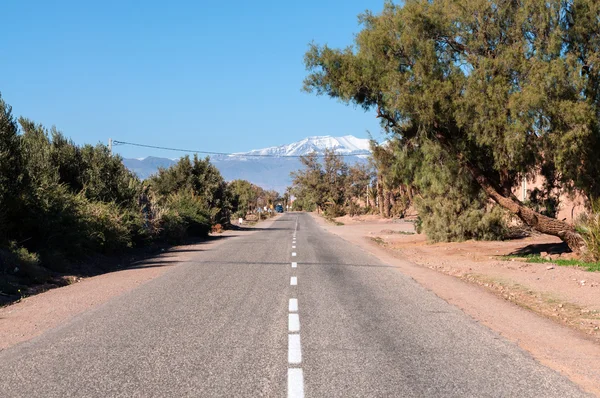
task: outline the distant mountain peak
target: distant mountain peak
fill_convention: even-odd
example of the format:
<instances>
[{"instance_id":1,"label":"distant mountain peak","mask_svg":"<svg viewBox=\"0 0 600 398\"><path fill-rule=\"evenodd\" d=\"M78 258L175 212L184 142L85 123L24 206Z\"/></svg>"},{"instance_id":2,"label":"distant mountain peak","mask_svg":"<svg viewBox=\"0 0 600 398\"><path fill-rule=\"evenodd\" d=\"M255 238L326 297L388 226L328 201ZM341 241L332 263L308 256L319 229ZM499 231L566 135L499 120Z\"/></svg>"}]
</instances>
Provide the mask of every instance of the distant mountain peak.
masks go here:
<instances>
[{"instance_id":1,"label":"distant mountain peak","mask_svg":"<svg viewBox=\"0 0 600 398\"><path fill-rule=\"evenodd\" d=\"M303 167L300 161L296 156L306 155L310 153L324 154L326 149L333 150L337 153L350 156L346 160L351 163L360 162L366 162L365 158L371 153L369 140L347 135L342 137L324 136L312 136L290 144L261 149L227 156L211 156L211 161L220 171L226 180L244 179L268 189L274 189L282 193L291 183L290 172L298 170ZM147 178L157 172L159 168L166 168L176 163L177 159L172 159L149 156L144 158L132 159L122 159L125 166L143 179ZM243 155L265 155L268 157L252 157Z\"/></svg>"},{"instance_id":2,"label":"distant mountain peak","mask_svg":"<svg viewBox=\"0 0 600 398\"><path fill-rule=\"evenodd\" d=\"M366 155L370 154L370 140L359 138L349 135L338 137L328 136L311 136L290 144L259 149L236 154L237 155L248 155L279 156L283 157L288 156L303 156L312 153L323 154L327 150L332 150L339 154L350 155Z\"/></svg>"}]
</instances>

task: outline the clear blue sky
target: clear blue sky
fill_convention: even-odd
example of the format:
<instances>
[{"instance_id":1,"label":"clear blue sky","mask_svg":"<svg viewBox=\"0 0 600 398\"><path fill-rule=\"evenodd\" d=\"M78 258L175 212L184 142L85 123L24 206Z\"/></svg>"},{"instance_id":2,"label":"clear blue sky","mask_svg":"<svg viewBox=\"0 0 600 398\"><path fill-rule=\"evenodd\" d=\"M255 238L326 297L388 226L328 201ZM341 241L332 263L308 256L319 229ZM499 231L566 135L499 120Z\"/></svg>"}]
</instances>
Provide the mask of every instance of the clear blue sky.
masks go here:
<instances>
[{"instance_id":1,"label":"clear blue sky","mask_svg":"<svg viewBox=\"0 0 600 398\"><path fill-rule=\"evenodd\" d=\"M342 48L350 44L359 29L357 15L367 9L377 12L383 8L383 0L225 1L128 1L124 0L92 1L3 0L1 8L3 58L0 64L0 91L17 115L22 115L48 126L55 125L78 144L104 142L109 138L166 146L230 152L241 151L288 143L312 135L353 135L366 138L369 130L377 139L382 137L373 112L368 114L325 97L317 97L300 91L305 74L303 56L310 41ZM141 157L149 155L176 157L176 153L129 147L116 147L117 151L126 157Z\"/></svg>"}]
</instances>

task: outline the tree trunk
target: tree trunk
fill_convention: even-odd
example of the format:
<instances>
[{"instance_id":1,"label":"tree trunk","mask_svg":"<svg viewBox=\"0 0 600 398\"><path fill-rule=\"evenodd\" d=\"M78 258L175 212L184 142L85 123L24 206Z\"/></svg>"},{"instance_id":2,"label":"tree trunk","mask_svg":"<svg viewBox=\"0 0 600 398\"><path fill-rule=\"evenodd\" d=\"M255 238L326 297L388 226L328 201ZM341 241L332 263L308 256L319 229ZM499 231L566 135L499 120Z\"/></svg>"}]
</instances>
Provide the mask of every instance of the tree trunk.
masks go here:
<instances>
[{"instance_id":1,"label":"tree trunk","mask_svg":"<svg viewBox=\"0 0 600 398\"><path fill-rule=\"evenodd\" d=\"M384 212L383 216L386 218L390 218L391 203L390 202L391 192L388 190L387 189L384 193L384 203L383 208Z\"/></svg>"},{"instance_id":2,"label":"tree trunk","mask_svg":"<svg viewBox=\"0 0 600 398\"><path fill-rule=\"evenodd\" d=\"M380 216L385 217L384 213L383 184L381 180L380 176L378 176L377 181L377 203L379 210Z\"/></svg>"},{"instance_id":3,"label":"tree trunk","mask_svg":"<svg viewBox=\"0 0 600 398\"><path fill-rule=\"evenodd\" d=\"M376 200L374 195L372 195L372 190L371 193L368 193L368 206L372 208L373 210L376 206Z\"/></svg>"},{"instance_id":4,"label":"tree trunk","mask_svg":"<svg viewBox=\"0 0 600 398\"><path fill-rule=\"evenodd\" d=\"M488 195L501 206L517 216L528 226L539 232L558 237L566 243L573 252L578 253L585 251L586 245L580 234L576 232L574 226L566 222L542 215L525 206L512 194L509 196L502 195L476 167L469 165L469 169L475 179Z\"/></svg>"}]
</instances>

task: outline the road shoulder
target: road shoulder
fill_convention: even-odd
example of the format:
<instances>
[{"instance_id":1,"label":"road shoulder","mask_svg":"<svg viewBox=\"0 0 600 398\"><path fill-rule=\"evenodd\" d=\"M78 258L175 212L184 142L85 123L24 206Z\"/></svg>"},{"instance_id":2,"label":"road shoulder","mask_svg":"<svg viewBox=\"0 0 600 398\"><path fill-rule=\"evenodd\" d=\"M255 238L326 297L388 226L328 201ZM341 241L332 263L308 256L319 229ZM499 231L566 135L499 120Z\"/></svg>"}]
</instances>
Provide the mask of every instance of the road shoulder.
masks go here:
<instances>
[{"instance_id":1,"label":"road shoulder","mask_svg":"<svg viewBox=\"0 0 600 398\"><path fill-rule=\"evenodd\" d=\"M382 261L397 268L400 272L411 277L417 282L451 304L456 306L477 321L497 332L507 339L517 344L542 364L560 372L588 391L600 396L600 346L588 337L577 331L558 324L504 300L477 285L470 284L460 279L411 262L401 257L401 253L390 252L360 234L353 233L352 226L336 226L313 214L314 218L320 226L377 257Z\"/></svg>"},{"instance_id":2,"label":"road shoulder","mask_svg":"<svg viewBox=\"0 0 600 398\"><path fill-rule=\"evenodd\" d=\"M201 252L213 249L235 237L255 233L253 228L242 230L226 231L218 235L218 239L213 239L190 245L173 247L158 255L135 263L129 268L84 279L70 285L54 289L23 299L16 303L0 308L0 351L31 339L66 322L75 316L89 310L161 276L180 263L191 261ZM259 223L255 227L268 228L276 218Z\"/></svg>"}]
</instances>

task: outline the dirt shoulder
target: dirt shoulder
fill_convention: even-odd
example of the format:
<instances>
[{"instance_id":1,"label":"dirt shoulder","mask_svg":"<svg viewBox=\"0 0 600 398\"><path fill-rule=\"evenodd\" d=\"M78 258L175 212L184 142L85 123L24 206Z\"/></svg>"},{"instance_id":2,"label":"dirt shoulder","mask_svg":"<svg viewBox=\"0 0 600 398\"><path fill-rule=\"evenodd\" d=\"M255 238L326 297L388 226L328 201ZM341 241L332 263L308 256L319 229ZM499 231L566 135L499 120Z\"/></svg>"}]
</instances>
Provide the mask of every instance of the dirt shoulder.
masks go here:
<instances>
[{"instance_id":1,"label":"dirt shoulder","mask_svg":"<svg viewBox=\"0 0 600 398\"><path fill-rule=\"evenodd\" d=\"M82 279L78 282L67 286L54 289L29 297L10 305L0 308L0 351L37 336L67 321L71 318L160 276L180 263L192 260L199 252L209 250L227 241L231 237L254 233L252 227L242 230L226 231L206 241L190 245L173 247L156 256L135 263L129 268L92 277ZM274 219L256 224L262 228L267 227Z\"/></svg>"},{"instance_id":2,"label":"dirt shoulder","mask_svg":"<svg viewBox=\"0 0 600 398\"><path fill-rule=\"evenodd\" d=\"M527 263L513 259L503 261L504 256L533 249L551 252L560 242L553 237L543 236L503 242L475 242L428 244L424 236L414 234L413 223L377 219L372 216L338 218L344 225L334 225L313 214L319 224L331 232L375 255L383 261L394 266L443 299L456 306L478 321L496 331L529 352L540 362L562 373L587 390L600 396L600 335L598 331L600 303L600 273L593 273L572 267L561 267L548 264Z\"/></svg>"}]
</instances>

